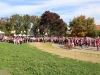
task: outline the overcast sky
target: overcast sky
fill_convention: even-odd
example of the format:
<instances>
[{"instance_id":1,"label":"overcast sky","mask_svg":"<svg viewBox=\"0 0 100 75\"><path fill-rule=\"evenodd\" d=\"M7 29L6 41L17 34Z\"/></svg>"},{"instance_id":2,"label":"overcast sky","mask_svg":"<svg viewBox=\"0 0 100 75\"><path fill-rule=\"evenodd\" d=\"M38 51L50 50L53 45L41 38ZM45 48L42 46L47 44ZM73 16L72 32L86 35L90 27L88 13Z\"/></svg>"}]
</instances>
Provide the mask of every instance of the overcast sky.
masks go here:
<instances>
[{"instance_id":1,"label":"overcast sky","mask_svg":"<svg viewBox=\"0 0 100 75\"><path fill-rule=\"evenodd\" d=\"M100 25L100 0L0 0L0 17L10 17L12 15L17 14L22 15L29 14L30 16L32 15L41 16L44 12L49 10L50 12L54 12L58 14L68 25L69 23L69 21L73 19L73 18L81 15L85 15L87 19L89 17L90 17L95 19L95 23L96 25Z\"/></svg>"}]
</instances>

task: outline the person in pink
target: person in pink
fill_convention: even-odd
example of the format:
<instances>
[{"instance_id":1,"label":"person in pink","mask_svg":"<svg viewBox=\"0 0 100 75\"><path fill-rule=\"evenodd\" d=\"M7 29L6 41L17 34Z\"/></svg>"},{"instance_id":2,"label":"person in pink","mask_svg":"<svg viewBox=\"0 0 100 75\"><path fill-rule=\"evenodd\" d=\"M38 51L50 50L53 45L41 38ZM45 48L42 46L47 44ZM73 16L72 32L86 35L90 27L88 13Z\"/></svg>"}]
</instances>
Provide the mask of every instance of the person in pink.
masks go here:
<instances>
[{"instance_id":1,"label":"person in pink","mask_svg":"<svg viewBox=\"0 0 100 75\"><path fill-rule=\"evenodd\" d=\"M75 37L74 39L74 47L76 47L77 43L77 39Z\"/></svg>"},{"instance_id":2,"label":"person in pink","mask_svg":"<svg viewBox=\"0 0 100 75\"><path fill-rule=\"evenodd\" d=\"M99 50L100 44L100 39L98 37L96 40L97 52Z\"/></svg>"},{"instance_id":3,"label":"person in pink","mask_svg":"<svg viewBox=\"0 0 100 75\"><path fill-rule=\"evenodd\" d=\"M94 46L95 48L96 46L96 40L95 38L93 42Z\"/></svg>"},{"instance_id":4,"label":"person in pink","mask_svg":"<svg viewBox=\"0 0 100 75\"><path fill-rule=\"evenodd\" d=\"M88 37L87 42L87 47L91 46L90 45L90 39Z\"/></svg>"}]
</instances>

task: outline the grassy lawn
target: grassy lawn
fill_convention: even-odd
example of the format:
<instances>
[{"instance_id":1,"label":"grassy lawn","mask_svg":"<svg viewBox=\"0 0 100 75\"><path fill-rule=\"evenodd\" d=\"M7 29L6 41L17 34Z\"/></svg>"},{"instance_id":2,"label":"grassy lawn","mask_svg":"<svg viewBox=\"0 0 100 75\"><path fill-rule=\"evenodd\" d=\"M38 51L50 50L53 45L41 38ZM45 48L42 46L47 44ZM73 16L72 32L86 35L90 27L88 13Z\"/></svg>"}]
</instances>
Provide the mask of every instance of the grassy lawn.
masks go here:
<instances>
[{"instance_id":1,"label":"grassy lawn","mask_svg":"<svg viewBox=\"0 0 100 75\"><path fill-rule=\"evenodd\" d=\"M100 64L96 63L86 62L81 61L68 58L59 58L61 57L57 55L53 55L49 53L45 52L44 52L40 50L35 47L32 47L27 44L17 45L12 44L8 43L0 42L0 75L100 75Z\"/></svg>"}]
</instances>

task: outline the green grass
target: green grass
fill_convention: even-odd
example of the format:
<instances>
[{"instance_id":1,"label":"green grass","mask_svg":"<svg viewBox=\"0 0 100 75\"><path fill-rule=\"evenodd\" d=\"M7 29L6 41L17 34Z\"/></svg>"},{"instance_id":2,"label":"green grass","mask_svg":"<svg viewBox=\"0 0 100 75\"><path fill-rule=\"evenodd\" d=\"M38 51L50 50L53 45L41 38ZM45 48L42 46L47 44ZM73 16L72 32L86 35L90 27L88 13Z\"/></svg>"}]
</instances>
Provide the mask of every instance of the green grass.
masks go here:
<instances>
[{"instance_id":1,"label":"green grass","mask_svg":"<svg viewBox=\"0 0 100 75\"><path fill-rule=\"evenodd\" d=\"M100 75L100 64L96 63L88 62L81 61L68 58L61 58L57 55L53 55L49 53L45 52L42 51L35 47L32 47L27 44L17 45L12 44L8 43L0 42L0 75Z\"/></svg>"}]
</instances>

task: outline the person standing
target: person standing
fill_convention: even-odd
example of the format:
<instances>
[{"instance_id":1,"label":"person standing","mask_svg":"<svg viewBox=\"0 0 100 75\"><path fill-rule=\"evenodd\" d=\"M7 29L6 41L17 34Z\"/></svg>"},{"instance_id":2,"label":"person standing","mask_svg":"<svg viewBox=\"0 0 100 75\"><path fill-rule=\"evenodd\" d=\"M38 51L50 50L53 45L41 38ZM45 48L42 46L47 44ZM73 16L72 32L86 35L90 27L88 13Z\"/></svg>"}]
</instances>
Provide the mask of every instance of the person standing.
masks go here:
<instances>
[{"instance_id":1,"label":"person standing","mask_svg":"<svg viewBox=\"0 0 100 75\"><path fill-rule=\"evenodd\" d=\"M100 44L100 39L98 37L96 40L97 52L99 50Z\"/></svg>"}]
</instances>

